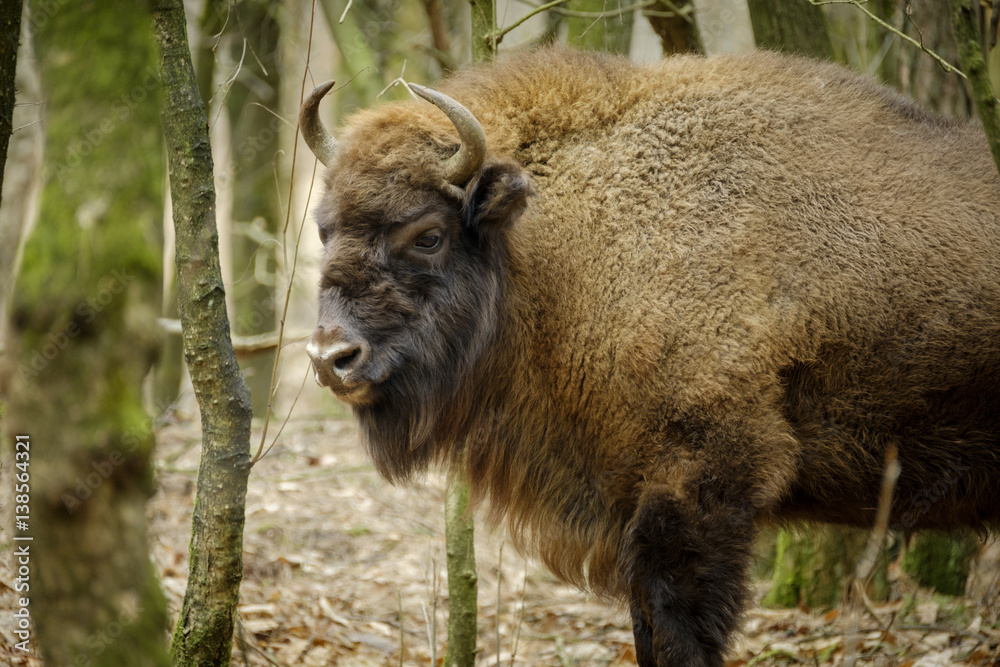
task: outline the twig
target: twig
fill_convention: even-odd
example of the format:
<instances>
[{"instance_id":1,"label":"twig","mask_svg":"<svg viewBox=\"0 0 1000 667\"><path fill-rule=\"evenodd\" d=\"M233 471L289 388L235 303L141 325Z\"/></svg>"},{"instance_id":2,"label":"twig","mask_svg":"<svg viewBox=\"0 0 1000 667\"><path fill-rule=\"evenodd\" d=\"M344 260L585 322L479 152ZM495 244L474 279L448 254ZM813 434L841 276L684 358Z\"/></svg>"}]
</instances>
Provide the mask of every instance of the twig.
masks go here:
<instances>
[{"instance_id":1,"label":"twig","mask_svg":"<svg viewBox=\"0 0 1000 667\"><path fill-rule=\"evenodd\" d=\"M675 3L668 0L659 0L652 4L662 4L672 11L667 12L656 10L648 10L643 12L643 16L649 16L671 18L678 16L687 22L693 24L695 20L690 16L694 10L694 4L690 3L683 7L678 7Z\"/></svg>"},{"instance_id":2,"label":"twig","mask_svg":"<svg viewBox=\"0 0 1000 667\"><path fill-rule=\"evenodd\" d=\"M487 39L491 41L493 49L501 42L505 35L512 31L531 18L539 14L552 8L565 3L570 0L552 0L552 1L536 7L535 9L506 28L494 30L492 34L487 36Z\"/></svg>"},{"instance_id":3,"label":"twig","mask_svg":"<svg viewBox=\"0 0 1000 667\"><path fill-rule=\"evenodd\" d=\"M425 623L425 630L427 633L428 640L431 651L431 664L436 665L436 657L434 654L435 642L431 632L431 626L429 617L428 617L426 605L423 600L421 603L421 608Z\"/></svg>"},{"instance_id":4,"label":"twig","mask_svg":"<svg viewBox=\"0 0 1000 667\"><path fill-rule=\"evenodd\" d=\"M275 111L271 109L265 105L259 102L251 102L249 106L256 106L264 110L286 125L290 129L294 128L295 126L282 116Z\"/></svg>"},{"instance_id":5,"label":"twig","mask_svg":"<svg viewBox=\"0 0 1000 667\"><path fill-rule=\"evenodd\" d=\"M39 118L35 120L12 129L12 134L25 129L34 125L39 124L43 122L43 118ZM29 106L28 104L20 105L14 105L17 106Z\"/></svg>"},{"instance_id":6,"label":"twig","mask_svg":"<svg viewBox=\"0 0 1000 667\"><path fill-rule=\"evenodd\" d=\"M453 71L456 67L455 61L448 52L446 53L432 46L422 44L418 44L413 47L427 54L435 59L444 72L448 72Z\"/></svg>"},{"instance_id":7,"label":"twig","mask_svg":"<svg viewBox=\"0 0 1000 667\"><path fill-rule=\"evenodd\" d=\"M211 98L206 104L206 113L209 112L215 100L217 94L221 91L222 95L217 114L211 125L215 126L225 107L225 101L241 70L245 58L247 47L247 42L243 39L243 46L239 60L230 76L225 79L216 89Z\"/></svg>"},{"instance_id":8,"label":"twig","mask_svg":"<svg viewBox=\"0 0 1000 667\"><path fill-rule=\"evenodd\" d=\"M421 604L425 622L425 626L431 657L431 665L437 665L436 646L436 642L437 630L436 626L437 618L436 614L439 591L438 571L436 561L431 554L430 542L428 545L428 555L431 568L430 577L432 606L431 617L428 618L426 606L423 602Z\"/></svg>"},{"instance_id":9,"label":"twig","mask_svg":"<svg viewBox=\"0 0 1000 667\"><path fill-rule=\"evenodd\" d=\"M311 366L307 365L299 388L278 431L270 443L261 455L261 459L268 454L277 442L285 428L289 422L292 414L304 387L306 380L309 376L312 370Z\"/></svg>"},{"instance_id":10,"label":"twig","mask_svg":"<svg viewBox=\"0 0 1000 667\"><path fill-rule=\"evenodd\" d=\"M353 0L348 0L348 1L338 21L339 24L342 24L346 18L346 16L352 5Z\"/></svg>"},{"instance_id":11,"label":"twig","mask_svg":"<svg viewBox=\"0 0 1000 667\"><path fill-rule=\"evenodd\" d=\"M849 596L850 601L859 599L879 625L882 630L886 629L864 592L864 584L869 578L883 548L886 536L894 491L901 469L898 459L898 452L895 444L891 443L886 447L884 472L875 523L863 553L856 566L851 585L857 597ZM858 630L859 620L855 602L854 608L852 625L850 634L854 639L848 643L843 667L853 667L857 659L859 636Z\"/></svg>"},{"instance_id":12,"label":"twig","mask_svg":"<svg viewBox=\"0 0 1000 667\"><path fill-rule=\"evenodd\" d=\"M637 11L657 4L662 0L644 0L635 4L611 10L598 12L573 10L557 7L550 8L552 12L572 18L612 18L620 16L627 13ZM520 0L526 4L533 7L537 10L544 9L525 0ZM665 2L669 7L674 3Z\"/></svg>"},{"instance_id":13,"label":"twig","mask_svg":"<svg viewBox=\"0 0 1000 667\"><path fill-rule=\"evenodd\" d=\"M855 6L872 20L887 30L898 36L929 55L936 60L946 73L955 73L964 78L968 78L962 71L949 63L942 57L933 51L923 46L923 44L915 40L879 17L864 6L868 0L808 0L812 5L817 6L832 4L847 4Z\"/></svg>"},{"instance_id":14,"label":"twig","mask_svg":"<svg viewBox=\"0 0 1000 667\"><path fill-rule=\"evenodd\" d=\"M523 625L525 602L525 595L528 571L526 560L524 563L524 572L520 597L520 603L512 648L511 659L511 667L514 667L521 631Z\"/></svg>"},{"instance_id":15,"label":"twig","mask_svg":"<svg viewBox=\"0 0 1000 667\"><path fill-rule=\"evenodd\" d=\"M251 649L268 663L274 667L286 667L276 661L255 642L245 636L242 620L238 618L237 625L239 632L238 637L241 649L242 656L245 664L250 665L247 659L246 648Z\"/></svg>"},{"instance_id":16,"label":"twig","mask_svg":"<svg viewBox=\"0 0 1000 667\"><path fill-rule=\"evenodd\" d=\"M397 586L398 609L399 625L399 638L400 642L399 657L399 667L403 667L405 650L405 639L403 621L403 609L401 596L401 592Z\"/></svg>"},{"instance_id":17,"label":"twig","mask_svg":"<svg viewBox=\"0 0 1000 667\"><path fill-rule=\"evenodd\" d=\"M501 666L500 629L500 619L502 599L501 600L502 582L502 569L503 563L502 559L504 543L501 540L498 556L497 583L497 602L495 618L495 627L496 661L497 667Z\"/></svg>"},{"instance_id":18,"label":"twig","mask_svg":"<svg viewBox=\"0 0 1000 667\"><path fill-rule=\"evenodd\" d=\"M920 28L912 18L912 5L907 4L905 8L905 14L906 18L916 31L918 35L919 39L919 43L921 50L925 49L923 36L922 31Z\"/></svg>"},{"instance_id":19,"label":"twig","mask_svg":"<svg viewBox=\"0 0 1000 667\"><path fill-rule=\"evenodd\" d=\"M409 88L404 78L405 74L406 61L405 59L402 65L400 76L390 82L376 95L376 99L378 99L383 95L391 88L396 86L402 84L407 91L416 99L416 97Z\"/></svg>"},{"instance_id":20,"label":"twig","mask_svg":"<svg viewBox=\"0 0 1000 667\"><path fill-rule=\"evenodd\" d=\"M597 24L603 20L600 17L593 20L587 27L587 28L582 31L579 36L581 39Z\"/></svg>"},{"instance_id":21,"label":"twig","mask_svg":"<svg viewBox=\"0 0 1000 667\"><path fill-rule=\"evenodd\" d=\"M278 344L272 368L270 392L259 445L251 462L252 467L266 452L264 448L276 390L276 381L281 354L281 343L283 339L293 283L297 265L298 252L301 244L302 233L307 215L304 211L296 240L291 267L289 271L284 303L277 333ZM291 216L291 205L295 180L295 167L300 130L297 123L293 143L292 162L289 185L288 205L285 210L285 220L281 238L286 239ZM300 87L300 104L305 99L306 83L309 77L309 66L315 18L316 0L312 2L306 54L306 66ZM316 164L314 161L313 174L307 196L306 211L311 198L316 174ZM288 266L287 257L284 257L284 266Z\"/></svg>"}]
</instances>

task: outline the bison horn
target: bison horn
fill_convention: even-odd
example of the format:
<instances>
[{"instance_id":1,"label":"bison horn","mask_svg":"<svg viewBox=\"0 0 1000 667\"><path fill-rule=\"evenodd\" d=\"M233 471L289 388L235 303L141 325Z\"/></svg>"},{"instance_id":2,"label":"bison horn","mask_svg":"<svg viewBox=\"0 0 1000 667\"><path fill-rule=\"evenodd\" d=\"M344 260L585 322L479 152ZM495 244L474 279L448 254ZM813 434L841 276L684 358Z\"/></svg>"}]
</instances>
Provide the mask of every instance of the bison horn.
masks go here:
<instances>
[{"instance_id":1,"label":"bison horn","mask_svg":"<svg viewBox=\"0 0 1000 667\"><path fill-rule=\"evenodd\" d=\"M440 92L415 84L409 83L409 88L418 95L436 106L447 115L457 130L461 140L461 146L455 154L443 161L448 182L460 186L466 183L473 174L479 170L484 161L487 148L486 136L482 127L473 114L461 104Z\"/></svg>"},{"instance_id":2,"label":"bison horn","mask_svg":"<svg viewBox=\"0 0 1000 667\"><path fill-rule=\"evenodd\" d=\"M337 141L321 122L318 112L320 102L323 98L334 86L335 81L328 81L315 88L301 106L299 116L299 123L304 140L310 149L324 166L330 166L336 153Z\"/></svg>"}]
</instances>

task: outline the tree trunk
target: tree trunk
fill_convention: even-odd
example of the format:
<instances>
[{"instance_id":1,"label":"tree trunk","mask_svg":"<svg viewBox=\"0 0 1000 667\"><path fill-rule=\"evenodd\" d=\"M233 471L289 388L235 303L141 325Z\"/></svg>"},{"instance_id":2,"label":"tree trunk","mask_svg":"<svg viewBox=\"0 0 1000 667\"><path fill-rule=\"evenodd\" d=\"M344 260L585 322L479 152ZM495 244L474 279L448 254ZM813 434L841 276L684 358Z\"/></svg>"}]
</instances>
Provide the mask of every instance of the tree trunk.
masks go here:
<instances>
[{"instance_id":1,"label":"tree trunk","mask_svg":"<svg viewBox=\"0 0 1000 667\"><path fill-rule=\"evenodd\" d=\"M969 79L972 91L972 96L999 174L1000 172L1000 105L994 92L979 36L980 32L977 23L976 11L971 0L951 0L953 25L962 68Z\"/></svg>"},{"instance_id":2,"label":"tree trunk","mask_svg":"<svg viewBox=\"0 0 1000 667\"><path fill-rule=\"evenodd\" d=\"M664 55L680 53L705 53L697 23L695 7L693 0L682 0L668 4L662 0L658 0L644 12L652 27L659 37Z\"/></svg>"},{"instance_id":3,"label":"tree trunk","mask_svg":"<svg viewBox=\"0 0 1000 667\"><path fill-rule=\"evenodd\" d=\"M489 61L496 56L497 45L493 38L497 28L495 0L469 0L471 8L472 42L472 60L476 63Z\"/></svg>"},{"instance_id":4,"label":"tree trunk","mask_svg":"<svg viewBox=\"0 0 1000 667\"><path fill-rule=\"evenodd\" d=\"M7 166L3 174L2 193L0 200L0 372L12 365L6 358L8 353L7 345L12 335L9 331L8 313L14 285L21 261L25 241L36 221L42 181L42 161L44 149L44 138L41 108L41 83L30 24L30 10L26 5L21 26L22 38L13 88L17 88L17 98L13 111L12 126L18 130L9 138ZM0 387L5 382L0 377Z\"/></svg>"},{"instance_id":5,"label":"tree trunk","mask_svg":"<svg viewBox=\"0 0 1000 667\"><path fill-rule=\"evenodd\" d=\"M280 29L275 16L281 4L263 0L243 0L232 9L239 12L239 22L230 22L233 29L228 37L233 61L238 61L243 49L252 50L255 57L245 57L225 100L231 126L232 165L225 172L231 180L233 233L232 250L232 301L234 309L233 329L237 337L276 333L276 279L278 274L275 239L279 236L281 213L278 199L275 160L280 151L280 82L278 56ZM240 360L251 394L254 416L264 418L269 406L276 347L248 354Z\"/></svg>"},{"instance_id":6,"label":"tree trunk","mask_svg":"<svg viewBox=\"0 0 1000 667\"><path fill-rule=\"evenodd\" d=\"M821 528L810 528L799 532L779 531L772 586L762 603L767 606L784 607L830 608L837 604L848 580L853 575L856 564L867 543L867 532L834 526L825 526ZM867 587L867 595L874 600L886 600L889 595L886 552L882 551L871 581Z\"/></svg>"},{"instance_id":7,"label":"tree trunk","mask_svg":"<svg viewBox=\"0 0 1000 667\"><path fill-rule=\"evenodd\" d=\"M377 35L367 34L360 28L363 23L358 17L361 10L358 6L352 6L341 23L340 18L344 11L343 3L332 0L321 0L323 11L335 42L341 54L340 70L344 75L346 90L351 91L357 106L366 107L373 105L385 84L383 77L380 73L376 54L372 44Z\"/></svg>"},{"instance_id":8,"label":"tree trunk","mask_svg":"<svg viewBox=\"0 0 1000 667\"><path fill-rule=\"evenodd\" d=\"M619 0L572 0L566 3L565 8L572 12L579 12L586 15L567 17L568 43L580 48L628 55L630 51L632 26L634 15L632 11L622 13L618 11L625 5L630 4L627 0L624 4Z\"/></svg>"},{"instance_id":9,"label":"tree trunk","mask_svg":"<svg viewBox=\"0 0 1000 667\"><path fill-rule=\"evenodd\" d=\"M885 72L885 80L897 85L900 91L939 113L956 118L969 118L973 112L973 105L968 96L964 82L957 74L947 72L932 58L914 46L903 42L897 38L888 58L896 65L896 71L891 76ZM958 51L955 41L948 3L935 0L897 0L896 16L900 17L902 31L952 64L958 62Z\"/></svg>"},{"instance_id":10,"label":"tree trunk","mask_svg":"<svg viewBox=\"0 0 1000 667\"><path fill-rule=\"evenodd\" d=\"M203 440L190 547L190 571L186 594L171 646L172 657L177 665L229 665L242 571L242 546L246 492L250 465L249 440L252 411L248 389L239 370L232 347L218 252L213 168L206 112L196 81L187 39L183 0L159 0L154 11L155 32L161 51L161 77L164 97L162 119L168 152L175 232L179 303L185 356L201 411Z\"/></svg>"},{"instance_id":11,"label":"tree trunk","mask_svg":"<svg viewBox=\"0 0 1000 667\"><path fill-rule=\"evenodd\" d=\"M448 74L457 67L452 53L451 38L447 13L442 0L423 0L432 39L432 46L434 55L440 66L442 74Z\"/></svg>"},{"instance_id":12,"label":"tree trunk","mask_svg":"<svg viewBox=\"0 0 1000 667\"><path fill-rule=\"evenodd\" d=\"M154 437L141 401L143 383L158 349L156 322L160 283L159 239L163 180L161 139L157 126L155 59L148 16L139 5L103 3L67 4L38 23L36 34L46 105L46 142L51 173L40 200L42 224L28 240L13 302L13 351L18 364L9 379L7 432L19 441L18 480L27 487L17 502L18 522L14 544L28 571L21 594L29 601L40 654L48 665L167 665L165 605L148 553L144 505L154 486L150 464Z\"/></svg>"},{"instance_id":13,"label":"tree trunk","mask_svg":"<svg viewBox=\"0 0 1000 667\"><path fill-rule=\"evenodd\" d=\"M822 59L832 59L833 54L821 9L810 4L805 0L748 0L748 4L755 38L758 47L802 54Z\"/></svg>"},{"instance_id":14,"label":"tree trunk","mask_svg":"<svg viewBox=\"0 0 1000 667\"><path fill-rule=\"evenodd\" d=\"M22 0L10 0L0 4L0 65L0 182L2 184L9 142L13 129L13 113L15 101L15 88L14 84L20 32Z\"/></svg>"},{"instance_id":15,"label":"tree trunk","mask_svg":"<svg viewBox=\"0 0 1000 667\"><path fill-rule=\"evenodd\" d=\"M448 643L444 667L471 667L475 664L477 632L478 592L478 580L475 560L473 519L468 513L469 489L467 481L457 473L449 476L446 500L446 551L449 598Z\"/></svg>"},{"instance_id":16,"label":"tree trunk","mask_svg":"<svg viewBox=\"0 0 1000 667\"><path fill-rule=\"evenodd\" d=\"M211 100L215 93L216 51L229 14L227 0L206 0L199 20L198 41L192 50L199 90L207 109L211 106ZM183 345L180 335L168 335L164 341L163 348L155 370L154 405L157 413L164 411L176 401L180 393L184 377ZM165 256L165 289L162 312L164 318L175 320L179 319L176 279L172 265ZM168 217L164 224L173 223Z\"/></svg>"},{"instance_id":17,"label":"tree trunk","mask_svg":"<svg viewBox=\"0 0 1000 667\"><path fill-rule=\"evenodd\" d=\"M902 568L921 586L934 589L939 593L958 596L964 593L970 569L970 561L980 548L980 541L971 533L952 534L935 531L927 531L915 534L902 560Z\"/></svg>"},{"instance_id":18,"label":"tree trunk","mask_svg":"<svg viewBox=\"0 0 1000 667\"><path fill-rule=\"evenodd\" d=\"M876 76L893 87L899 87L899 65L898 58L902 49L912 49L901 38L887 30L864 13L854 4L823 5L823 12L833 49L833 59L861 72ZM896 0L872 0L863 6L893 27L904 28L903 6L897 6Z\"/></svg>"}]
</instances>

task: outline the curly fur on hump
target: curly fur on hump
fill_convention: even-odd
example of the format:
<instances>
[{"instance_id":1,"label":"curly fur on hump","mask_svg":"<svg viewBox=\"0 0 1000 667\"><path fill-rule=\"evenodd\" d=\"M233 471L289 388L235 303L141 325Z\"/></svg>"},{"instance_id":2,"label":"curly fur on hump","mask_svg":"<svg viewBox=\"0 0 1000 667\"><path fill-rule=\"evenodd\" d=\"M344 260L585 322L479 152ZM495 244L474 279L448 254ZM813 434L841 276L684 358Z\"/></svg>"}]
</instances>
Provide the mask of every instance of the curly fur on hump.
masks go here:
<instances>
[{"instance_id":1,"label":"curly fur on hump","mask_svg":"<svg viewBox=\"0 0 1000 667\"><path fill-rule=\"evenodd\" d=\"M318 221L330 237L324 266L345 284L381 285L355 304L354 322L382 346L390 374L381 401L357 409L377 467L391 479L403 479L434 459L467 465L476 495L562 578L632 602L639 654L670 664L705 664L690 656L724 646L742 600L752 522L805 518L870 526L887 443L897 445L902 467L892 519L903 528L997 525L1000 512L1000 186L979 126L942 120L872 81L835 66L769 53L717 58L679 57L644 67L611 57L548 48L458 73L439 88L472 110L487 133L489 152L482 173L462 189L442 186L439 160L457 148L454 130L441 113L424 102L384 105L350 118ZM372 251L420 205L434 208L451 236L447 268L414 269ZM689 626L655 626L672 609L687 609ZM953 481L929 506L916 500L943 477Z\"/></svg>"}]
</instances>

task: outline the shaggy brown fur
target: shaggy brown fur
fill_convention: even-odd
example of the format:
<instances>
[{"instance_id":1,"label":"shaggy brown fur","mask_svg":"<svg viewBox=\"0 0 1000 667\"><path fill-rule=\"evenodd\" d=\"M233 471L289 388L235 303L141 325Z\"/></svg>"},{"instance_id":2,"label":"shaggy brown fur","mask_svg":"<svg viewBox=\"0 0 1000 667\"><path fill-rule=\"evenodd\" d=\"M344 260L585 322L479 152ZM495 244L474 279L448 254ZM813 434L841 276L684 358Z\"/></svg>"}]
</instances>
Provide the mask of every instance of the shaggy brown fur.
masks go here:
<instances>
[{"instance_id":1,"label":"shaggy brown fur","mask_svg":"<svg viewBox=\"0 0 1000 667\"><path fill-rule=\"evenodd\" d=\"M437 109L423 102L388 105L356 114L344 130L317 219L326 244L317 341L348 337L365 341L364 391L345 396L359 418L375 465L390 480L403 480L435 460L466 465L477 497L561 578L631 603L640 665L718 666L744 601L746 571L755 523L809 518L868 527L874 518L885 446L896 443L902 467L892 518L898 528L997 525L1000 514L1000 185L979 127L937 119L889 90L839 67L768 53L707 59L680 56L652 66L563 50L544 50L460 73L440 88L475 113L488 137L488 161L462 189L442 182L439 161L457 149L454 128Z\"/></svg>"}]
</instances>

